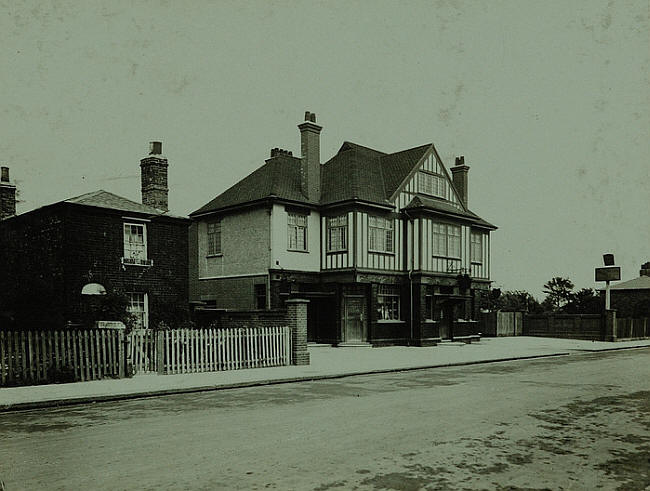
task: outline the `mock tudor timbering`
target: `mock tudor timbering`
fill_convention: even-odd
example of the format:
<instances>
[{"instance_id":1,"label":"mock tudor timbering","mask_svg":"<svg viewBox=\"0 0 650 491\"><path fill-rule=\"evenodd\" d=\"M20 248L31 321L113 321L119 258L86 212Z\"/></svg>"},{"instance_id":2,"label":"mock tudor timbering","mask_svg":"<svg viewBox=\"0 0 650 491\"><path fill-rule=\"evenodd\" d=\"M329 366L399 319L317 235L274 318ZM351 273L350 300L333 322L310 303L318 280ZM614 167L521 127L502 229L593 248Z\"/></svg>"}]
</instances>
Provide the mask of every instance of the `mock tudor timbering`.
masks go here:
<instances>
[{"instance_id":1,"label":"mock tudor timbering","mask_svg":"<svg viewBox=\"0 0 650 491\"><path fill-rule=\"evenodd\" d=\"M301 318L292 299L307 299L299 305L307 310L307 341L343 345L434 344L442 339L468 338L478 332L477 314L483 292L490 287L490 232L497 228L468 209L468 167L461 156L449 173L432 143L392 153L387 153L345 141L334 156L321 165L319 127L314 113L306 112L300 130L301 158L293 157L291 152L275 147L266 163L191 214L189 267L190 275L190 300L201 309L288 309L291 317ZM293 340L303 348L304 338Z\"/></svg>"}]
</instances>

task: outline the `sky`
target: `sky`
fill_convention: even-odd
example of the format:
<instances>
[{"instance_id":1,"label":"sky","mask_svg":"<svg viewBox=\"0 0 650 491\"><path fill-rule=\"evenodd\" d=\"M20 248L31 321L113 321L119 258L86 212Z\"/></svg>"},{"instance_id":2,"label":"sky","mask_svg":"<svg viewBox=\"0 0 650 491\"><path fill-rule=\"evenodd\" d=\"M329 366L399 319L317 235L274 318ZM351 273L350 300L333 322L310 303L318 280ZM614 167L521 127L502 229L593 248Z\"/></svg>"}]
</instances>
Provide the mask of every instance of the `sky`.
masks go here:
<instances>
[{"instance_id":1,"label":"sky","mask_svg":"<svg viewBox=\"0 0 650 491\"><path fill-rule=\"evenodd\" d=\"M0 164L8 166L19 191L18 213L102 188L140 202L139 160L148 153L148 141L161 140L169 165L170 209L188 215L264 163L272 146L300 152L298 125L307 110L315 112L321 126L321 159L326 162L346 140L390 153L433 141L448 168L460 154L469 166L469 208L498 227L491 240L492 285L506 290L527 290L542 300L542 285L556 275L570 278L578 288L604 286L594 283L594 267L602 266L602 253L613 252L625 280L637 277L641 263L650 261L650 21L648 1L555 0L469 1L190 1L0 1Z\"/></svg>"}]
</instances>

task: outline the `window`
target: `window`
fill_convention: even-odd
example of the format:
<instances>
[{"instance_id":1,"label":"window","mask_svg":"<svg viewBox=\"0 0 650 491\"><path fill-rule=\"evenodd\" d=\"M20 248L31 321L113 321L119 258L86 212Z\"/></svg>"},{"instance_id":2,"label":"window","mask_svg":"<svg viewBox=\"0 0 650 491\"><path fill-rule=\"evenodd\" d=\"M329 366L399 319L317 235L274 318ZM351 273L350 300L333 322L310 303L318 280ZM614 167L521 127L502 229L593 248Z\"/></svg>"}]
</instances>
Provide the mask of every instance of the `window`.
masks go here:
<instances>
[{"instance_id":1,"label":"window","mask_svg":"<svg viewBox=\"0 0 650 491\"><path fill-rule=\"evenodd\" d=\"M437 306L433 295L425 295L425 320L433 320L438 321L442 318L443 314L442 308L438 305Z\"/></svg>"},{"instance_id":2,"label":"window","mask_svg":"<svg viewBox=\"0 0 650 491\"><path fill-rule=\"evenodd\" d=\"M302 214L288 213L288 250L299 251L307 251L307 216Z\"/></svg>"},{"instance_id":3,"label":"window","mask_svg":"<svg viewBox=\"0 0 650 491\"><path fill-rule=\"evenodd\" d=\"M255 284L254 287L255 303L256 309L261 310L266 309L266 284Z\"/></svg>"},{"instance_id":4,"label":"window","mask_svg":"<svg viewBox=\"0 0 650 491\"><path fill-rule=\"evenodd\" d=\"M146 226L143 224L124 223L124 258L129 260L129 262L137 263L146 261L147 257L146 230Z\"/></svg>"},{"instance_id":5,"label":"window","mask_svg":"<svg viewBox=\"0 0 650 491\"><path fill-rule=\"evenodd\" d=\"M427 173L422 171L418 172L418 189L420 193L441 197L446 197L446 178L440 175Z\"/></svg>"},{"instance_id":6,"label":"window","mask_svg":"<svg viewBox=\"0 0 650 491\"><path fill-rule=\"evenodd\" d=\"M459 226L447 224L433 223L432 226L432 239L433 255L436 256L460 258L461 252L461 232Z\"/></svg>"},{"instance_id":7,"label":"window","mask_svg":"<svg viewBox=\"0 0 650 491\"><path fill-rule=\"evenodd\" d=\"M471 244L470 246L471 262L482 263L482 233L472 232L471 235Z\"/></svg>"},{"instance_id":8,"label":"window","mask_svg":"<svg viewBox=\"0 0 650 491\"><path fill-rule=\"evenodd\" d=\"M127 311L135 317L135 323L134 328L139 329L144 329L148 327L148 316L147 293L142 293L132 292L128 294L128 300Z\"/></svg>"},{"instance_id":9,"label":"window","mask_svg":"<svg viewBox=\"0 0 650 491\"><path fill-rule=\"evenodd\" d=\"M347 216L343 214L343 216L327 218L327 251L330 252L343 251L347 250Z\"/></svg>"},{"instance_id":10,"label":"window","mask_svg":"<svg viewBox=\"0 0 650 491\"><path fill-rule=\"evenodd\" d=\"M215 220L217 221L207 222L207 255L217 255L222 253L221 246L221 220Z\"/></svg>"},{"instance_id":11,"label":"window","mask_svg":"<svg viewBox=\"0 0 650 491\"><path fill-rule=\"evenodd\" d=\"M369 251L392 253L394 252L393 239L393 220L381 217L370 216L368 224L369 226Z\"/></svg>"},{"instance_id":12,"label":"window","mask_svg":"<svg viewBox=\"0 0 650 491\"><path fill-rule=\"evenodd\" d=\"M379 285L377 300L377 316L379 320L400 320L400 296L399 287L390 285Z\"/></svg>"}]
</instances>

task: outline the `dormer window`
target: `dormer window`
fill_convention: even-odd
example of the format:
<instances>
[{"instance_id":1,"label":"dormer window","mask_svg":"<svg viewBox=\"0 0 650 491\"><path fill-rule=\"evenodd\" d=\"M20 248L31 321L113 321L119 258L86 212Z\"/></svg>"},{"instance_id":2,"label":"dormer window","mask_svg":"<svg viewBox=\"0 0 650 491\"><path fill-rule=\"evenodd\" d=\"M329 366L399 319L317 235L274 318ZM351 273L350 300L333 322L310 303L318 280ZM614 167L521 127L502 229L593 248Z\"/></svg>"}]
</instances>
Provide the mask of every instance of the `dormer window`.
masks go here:
<instances>
[{"instance_id":1,"label":"dormer window","mask_svg":"<svg viewBox=\"0 0 650 491\"><path fill-rule=\"evenodd\" d=\"M420 193L444 198L446 195L446 179L444 176L423 171L418 171L418 189Z\"/></svg>"}]
</instances>

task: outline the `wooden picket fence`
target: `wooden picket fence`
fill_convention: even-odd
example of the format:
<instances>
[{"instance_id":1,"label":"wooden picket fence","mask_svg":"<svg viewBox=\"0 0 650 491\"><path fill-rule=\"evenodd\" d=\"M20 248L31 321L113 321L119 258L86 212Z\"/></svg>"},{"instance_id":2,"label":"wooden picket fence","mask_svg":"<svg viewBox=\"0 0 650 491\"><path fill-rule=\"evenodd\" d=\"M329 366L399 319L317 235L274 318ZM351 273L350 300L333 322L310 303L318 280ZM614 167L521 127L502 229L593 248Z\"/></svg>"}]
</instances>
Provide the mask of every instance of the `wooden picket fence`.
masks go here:
<instances>
[{"instance_id":1,"label":"wooden picket fence","mask_svg":"<svg viewBox=\"0 0 650 491\"><path fill-rule=\"evenodd\" d=\"M134 373L149 373L154 372L168 374L190 373L290 365L291 361L291 337L290 328L280 327L219 329L176 329L160 331L155 335L138 333L131 337L131 349Z\"/></svg>"},{"instance_id":2,"label":"wooden picket fence","mask_svg":"<svg viewBox=\"0 0 650 491\"><path fill-rule=\"evenodd\" d=\"M0 386L27 385L51 382L67 382L93 380L111 377L124 377L124 331L115 329L88 329L90 330L18 331L0 331Z\"/></svg>"}]
</instances>

